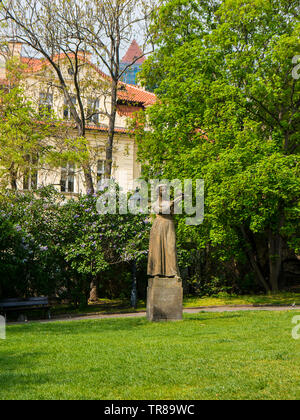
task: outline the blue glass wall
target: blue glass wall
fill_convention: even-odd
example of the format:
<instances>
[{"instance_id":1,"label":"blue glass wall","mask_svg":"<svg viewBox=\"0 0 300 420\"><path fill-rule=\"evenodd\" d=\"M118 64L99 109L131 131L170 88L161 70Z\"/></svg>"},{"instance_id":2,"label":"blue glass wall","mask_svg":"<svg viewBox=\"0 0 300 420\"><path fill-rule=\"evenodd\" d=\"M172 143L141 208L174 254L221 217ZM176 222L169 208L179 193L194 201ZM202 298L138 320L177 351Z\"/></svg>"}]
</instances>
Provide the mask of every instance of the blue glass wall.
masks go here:
<instances>
[{"instance_id":1,"label":"blue glass wall","mask_svg":"<svg viewBox=\"0 0 300 420\"><path fill-rule=\"evenodd\" d=\"M134 64L126 70L126 71L122 77L122 81L128 84L137 85L137 79L136 77L138 72L140 71L141 65L135 64ZM129 64L124 63L120 63L120 69L121 71Z\"/></svg>"}]
</instances>

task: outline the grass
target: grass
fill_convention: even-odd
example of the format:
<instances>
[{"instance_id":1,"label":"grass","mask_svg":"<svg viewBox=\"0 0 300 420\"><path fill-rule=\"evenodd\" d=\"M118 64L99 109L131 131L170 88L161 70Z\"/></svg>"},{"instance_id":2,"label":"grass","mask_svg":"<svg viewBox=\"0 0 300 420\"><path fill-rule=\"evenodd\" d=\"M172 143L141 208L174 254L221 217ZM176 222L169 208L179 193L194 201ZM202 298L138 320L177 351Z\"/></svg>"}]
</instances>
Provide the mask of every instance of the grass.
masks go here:
<instances>
[{"instance_id":1,"label":"grass","mask_svg":"<svg viewBox=\"0 0 300 420\"><path fill-rule=\"evenodd\" d=\"M291 338L292 318L298 311L259 312L203 313L185 316L184 321L165 323L148 323L145 318L130 318L63 322L22 324L8 326L7 341L0 340L0 399L209 399L300 399L300 342Z\"/></svg>"},{"instance_id":2,"label":"grass","mask_svg":"<svg viewBox=\"0 0 300 420\"><path fill-rule=\"evenodd\" d=\"M204 297L200 298L194 297L187 297L184 301L184 307L211 306L236 305L292 305L293 303L300 304L300 293L288 292L281 292L281 293L266 295L230 295L225 293L221 293L215 297Z\"/></svg>"},{"instance_id":3,"label":"grass","mask_svg":"<svg viewBox=\"0 0 300 420\"><path fill-rule=\"evenodd\" d=\"M185 297L183 304L185 308L208 306L241 305L290 305L294 303L300 304L300 293L282 292L281 293L269 295L245 295L241 296L237 295L231 295L223 293L213 297ZM66 305L59 305L53 308L52 315L56 316L65 315L74 315L91 313L96 314L125 313L129 312L146 311L146 302L140 299L136 310L130 307L130 303L126 300L116 299L112 300L108 299L99 299L99 303L90 305L86 308L82 309L75 309L71 308ZM29 319L35 319L35 314L30 314Z\"/></svg>"}]
</instances>

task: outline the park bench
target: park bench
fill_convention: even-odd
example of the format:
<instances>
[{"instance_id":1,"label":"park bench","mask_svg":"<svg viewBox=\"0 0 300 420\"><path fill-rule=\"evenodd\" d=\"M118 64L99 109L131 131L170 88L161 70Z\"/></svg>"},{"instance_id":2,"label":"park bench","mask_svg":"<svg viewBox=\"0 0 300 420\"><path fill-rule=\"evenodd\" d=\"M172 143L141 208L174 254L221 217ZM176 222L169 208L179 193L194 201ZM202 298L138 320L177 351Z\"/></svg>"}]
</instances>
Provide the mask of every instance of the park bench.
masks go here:
<instances>
[{"instance_id":1,"label":"park bench","mask_svg":"<svg viewBox=\"0 0 300 420\"><path fill-rule=\"evenodd\" d=\"M4 314L6 319L7 312L20 312L23 314L24 311L33 310L39 310L43 309L47 315L48 319L51 319L50 307L49 302L47 297L32 297L34 298L23 299L19 299L19 298L0 300L0 313ZM26 320L26 318L23 319Z\"/></svg>"}]
</instances>

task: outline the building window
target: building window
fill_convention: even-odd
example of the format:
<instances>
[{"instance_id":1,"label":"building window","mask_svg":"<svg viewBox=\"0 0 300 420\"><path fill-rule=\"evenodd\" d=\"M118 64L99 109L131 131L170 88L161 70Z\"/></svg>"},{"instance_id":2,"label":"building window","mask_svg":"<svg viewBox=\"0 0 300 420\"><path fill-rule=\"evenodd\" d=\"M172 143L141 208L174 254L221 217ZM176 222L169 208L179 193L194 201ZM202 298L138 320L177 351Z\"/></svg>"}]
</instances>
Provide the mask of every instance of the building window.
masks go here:
<instances>
[{"instance_id":1,"label":"building window","mask_svg":"<svg viewBox=\"0 0 300 420\"><path fill-rule=\"evenodd\" d=\"M105 177L105 160L99 160L97 164L97 183L98 189L101 185L102 181Z\"/></svg>"},{"instance_id":2,"label":"building window","mask_svg":"<svg viewBox=\"0 0 300 420\"><path fill-rule=\"evenodd\" d=\"M98 124L99 124L99 110L100 106L99 99L88 98L87 119L87 121L91 123Z\"/></svg>"},{"instance_id":3,"label":"building window","mask_svg":"<svg viewBox=\"0 0 300 420\"><path fill-rule=\"evenodd\" d=\"M64 105L63 118L66 120L70 120L72 116L71 115L70 106L69 106L67 101L65 97L64 101ZM71 96L71 100L74 106L76 106L77 100L76 96L72 95L74 96Z\"/></svg>"},{"instance_id":4,"label":"building window","mask_svg":"<svg viewBox=\"0 0 300 420\"><path fill-rule=\"evenodd\" d=\"M71 163L69 163L64 167L62 167L61 172L61 179L60 183L61 187L61 192L65 192L74 193L75 191L75 165Z\"/></svg>"},{"instance_id":5,"label":"building window","mask_svg":"<svg viewBox=\"0 0 300 420\"><path fill-rule=\"evenodd\" d=\"M39 102L39 111L40 115L47 115L51 112L53 105L53 95L49 93L40 93Z\"/></svg>"},{"instance_id":6,"label":"building window","mask_svg":"<svg viewBox=\"0 0 300 420\"><path fill-rule=\"evenodd\" d=\"M37 156L31 157L33 156L28 156L27 155L26 160L28 162L29 166L24 172L23 177L23 190L36 190L38 185L38 172L37 170L38 158Z\"/></svg>"}]
</instances>

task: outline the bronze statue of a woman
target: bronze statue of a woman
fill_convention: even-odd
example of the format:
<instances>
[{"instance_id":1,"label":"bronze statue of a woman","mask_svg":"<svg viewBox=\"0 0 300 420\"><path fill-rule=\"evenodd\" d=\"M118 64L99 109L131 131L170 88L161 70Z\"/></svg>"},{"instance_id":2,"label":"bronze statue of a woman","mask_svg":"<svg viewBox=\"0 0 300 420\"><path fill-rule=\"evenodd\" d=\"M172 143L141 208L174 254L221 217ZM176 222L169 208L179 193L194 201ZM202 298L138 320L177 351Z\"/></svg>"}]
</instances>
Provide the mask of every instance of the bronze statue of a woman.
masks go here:
<instances>
[{"instance_id":1,"label":"bronze statue of a woman","mask_svg":"<svg viewBox=\"0 0 300 420\"><path fill-rule=\"evenodd\" d=\"M177 199L172 201L164 198L167 187L167 185L162 184L158 186L158 198L152 207L156 217L151 230L150 239L148 265L148 273L149 277L147 293L147 319L150 321L176 321L182 319L182 310L183 290L177 261L176 238L174 221L173 217L175 204L178 201L182 200L183 196L178 197Z\"/></svg>"},{"instance_id":2,"label":"bronze statue of a woman","mask_svg":"<svg viewBox=\"0 0 300 420\"><path fill-rule=\"evenodd\" d=\"M157 201L152 206L153 210L156 214L156 218L151 229L149 249L148 266L148 275L152 277L180 277L180 275L177 260L176 239L175 226L173 217L174 211L174 206L176 202L182 199L182 197L178 197L177 199L172 201L163 199L167 186L163 184L158 186L159 192Z\"/></svg>"}]
</instances>

